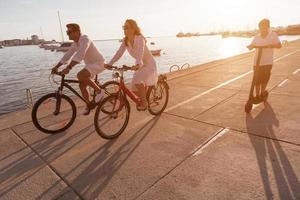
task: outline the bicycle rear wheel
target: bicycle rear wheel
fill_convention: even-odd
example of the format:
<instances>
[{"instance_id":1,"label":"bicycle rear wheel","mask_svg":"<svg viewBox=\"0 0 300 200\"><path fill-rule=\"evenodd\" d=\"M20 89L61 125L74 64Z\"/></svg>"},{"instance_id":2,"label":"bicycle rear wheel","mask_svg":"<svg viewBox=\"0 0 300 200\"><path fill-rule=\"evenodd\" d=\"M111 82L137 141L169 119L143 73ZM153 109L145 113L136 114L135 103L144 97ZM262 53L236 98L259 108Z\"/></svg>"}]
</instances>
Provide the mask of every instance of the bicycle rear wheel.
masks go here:
<instances>
[{"instance_id":1,"label":"bicycle rear wheel","mask_svg":"<svg viewBox=\"0 0 300 200\"><path fill-rule=\"evenodd\" d=\"M152 86L148 89L147 93L148 107L148 111L153 115L158 115L162 113L165 109L167 105L169 97L169 87L165 81L159 81L156 86Z\"/></svg>"},{"instance_id":2,"label":"bicycle rear wheel","mask_svg":"<svg viewBox=\"0 0 300 200\"><path fill-rule=\"evenodd\" d=\"M128 102L124 96L122 95L115 95L117 94L106 97L97 108L95 113L94 122L95 128L98 134L102 137L106 139L113 139L119 136L125 129L127 125L129 120L130 110L130 106Z\"/></svg>"},{"instance_id":3,"label":"bicycle rear wheel","mask_svg":"<svg viewBox=\"0 0 300 200\"><path fill-rule=\"evenodd\" d=\"M32 121L36 128L45 133L49 134L53 134L61 132L65 130L71 126L75 120L76 116L76 107L72 99L65 95L59 95L56 93L50 93L40 98L35 104L32 110Z\"/></svg>"}]
</instances>

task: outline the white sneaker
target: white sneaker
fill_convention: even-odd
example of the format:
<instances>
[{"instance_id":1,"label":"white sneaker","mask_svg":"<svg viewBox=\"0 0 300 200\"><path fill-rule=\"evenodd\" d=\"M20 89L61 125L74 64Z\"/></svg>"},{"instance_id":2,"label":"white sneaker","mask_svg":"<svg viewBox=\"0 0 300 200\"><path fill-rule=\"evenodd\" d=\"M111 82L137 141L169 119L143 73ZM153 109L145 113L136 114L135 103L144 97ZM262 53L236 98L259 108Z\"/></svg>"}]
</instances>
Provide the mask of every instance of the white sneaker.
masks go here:
<instances>
[{"instance_id":1,"label":"white sneaker","mask_svg":"<svg viewBox=\"0 0 300 200\"><path fill-rule=\"evenodd\" d=\"M98 103L102 100L105 94L104 90L103 89L99 92L101 93L98 93L95 97L95 102Z\"/></svg>"}]
</instances>

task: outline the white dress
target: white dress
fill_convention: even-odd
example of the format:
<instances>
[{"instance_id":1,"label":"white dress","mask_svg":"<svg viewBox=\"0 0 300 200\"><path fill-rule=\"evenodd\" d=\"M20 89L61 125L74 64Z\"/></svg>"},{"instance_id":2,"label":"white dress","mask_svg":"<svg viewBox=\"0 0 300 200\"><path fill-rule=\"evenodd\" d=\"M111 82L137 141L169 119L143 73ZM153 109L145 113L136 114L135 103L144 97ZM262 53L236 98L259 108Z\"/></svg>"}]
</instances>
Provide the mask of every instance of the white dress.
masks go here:
<instances>
[{"instance_id":1,"label":"white dress","mask_svg":"<svg viewBox=\"0 0 300 200\"><path fill-rule=\"evenodd\" d=\"M109 63L109 65L113 65L114 63L120 59L120 58L124 53L126 49L132 57L136 60L135 64L139 64L139 66L141 66L139 70L135 71L133 77L132 82L133 90L137 90L134 88L134 84L138 84L142 83L146 85L147 86L151 86L156 85L158 79L157 70L157 66L155 61L151 53L145 43L146 43L144 37L140 35L136 35L134 38L134 42L132 47L129 43L127 47L124 40L123 39L121 46L112 59Z\"/></svg>"}]
</instances>

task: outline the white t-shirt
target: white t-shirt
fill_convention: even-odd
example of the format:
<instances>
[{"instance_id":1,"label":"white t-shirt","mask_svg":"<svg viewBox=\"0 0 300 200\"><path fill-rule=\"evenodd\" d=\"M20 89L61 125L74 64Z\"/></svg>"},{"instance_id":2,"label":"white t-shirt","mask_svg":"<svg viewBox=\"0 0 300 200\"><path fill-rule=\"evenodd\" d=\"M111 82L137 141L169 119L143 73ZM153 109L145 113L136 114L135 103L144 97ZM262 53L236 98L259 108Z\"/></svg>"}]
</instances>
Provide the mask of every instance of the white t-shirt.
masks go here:
<instances>
[{"instance_id":1,"label":"white t-shirt","mask_svg":"<svg viewBox=\"0 0 300 200\"><path fill-rule=\"evenodd\" d=\"M95 46L93 42L89 39L87 35L81 35L79 40L78 43L74 42L73 43L70 48L68 52L64 55L60 62L64 64L66 64L72 56L72 60L77 62L81 62L83 60L86 65L93 64L97 64L101 66L104 65L104 58Z\"/></svg>"},{"instance_id":2,"label":"white t-shirt","mask_svg":"<svg viewBox=\"0 0 300 200\"><path fill-rule=\"evenodd\" d=\"M268 35L264 38L262 38L260 34L256 35L253 39L251 43L253 45L259 46L274 45L279 44L280 42L279 38L275 32L269 31ZM261 59L259 64L260 66L267 65L272 65L273 63L273 55L274 49L272 48L266 48L262 49L262 54ZM256 65L258 54L258 49L256 49L254 60L254 65Z\"/></svg>"}]
</instances>

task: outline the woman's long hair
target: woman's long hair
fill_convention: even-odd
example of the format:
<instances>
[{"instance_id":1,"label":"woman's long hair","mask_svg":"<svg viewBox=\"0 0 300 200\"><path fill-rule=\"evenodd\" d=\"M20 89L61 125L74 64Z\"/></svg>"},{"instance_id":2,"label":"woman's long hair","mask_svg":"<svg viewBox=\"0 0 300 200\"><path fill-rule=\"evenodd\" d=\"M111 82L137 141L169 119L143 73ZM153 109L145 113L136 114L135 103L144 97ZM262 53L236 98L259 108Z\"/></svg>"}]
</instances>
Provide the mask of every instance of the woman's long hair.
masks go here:
<instances>
[{"instance_id":1,"label":"woman's long hair","mask_svg":"<svg viewBox=\"0 0 300 200\"><path fill-rule=\"evenodd\" d=\"M127 19L125 22L125 24L129 24L129 25L134 31L134 35L141 35L144 39L146 41L145 37L143 36L139 27L138 26L136 21L132 19ZM126 35L124 38L125 41L125 45L128 46L129 40L128 42L128 38Z\"/></svg>"}]
</instances>

